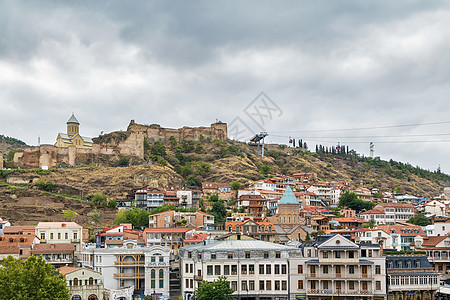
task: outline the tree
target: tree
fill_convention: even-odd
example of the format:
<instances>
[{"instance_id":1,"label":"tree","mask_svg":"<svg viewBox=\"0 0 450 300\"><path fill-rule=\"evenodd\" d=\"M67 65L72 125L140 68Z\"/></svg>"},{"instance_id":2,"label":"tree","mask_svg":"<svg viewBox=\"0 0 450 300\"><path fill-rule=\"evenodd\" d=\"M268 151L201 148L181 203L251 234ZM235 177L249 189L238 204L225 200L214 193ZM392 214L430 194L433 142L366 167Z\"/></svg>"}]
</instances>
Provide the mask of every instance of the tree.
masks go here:
<instances>
[{"instance_id":1,"label":"tree","mask_svg":"<svg viewBox=\"0 0 450 300\"><path fill-rule=\"evenodd\" d=\"M227 300L231 299L231 295L234 291L230 288L230 284L227 280L225 276L221 276L217 279L212 282L204 281L199 282L198 288L196 292L198 299L203 300Z\"/></svg>"},{"instance_id":2,"label":"tree","mask_svg":"<svg viewBox=\"0 0 450 300\"><path fill-rule=\"evenodd\" d=\"M241 183L237 181L233 181L232 183L231 181L231 189L234 190L239 190L241 187L242 186Z\"/></svg>"},{"instance_id":3,"label":"tree","mask_svg":"<svg viewBox=\"0 0 450 300\"><path fill-rule=\"evenodd\" d=\"M99 209L94 209L90 214L91 219L97 224L103 217L103 215L102 211L98 210Z\"/></svg>"},{"instance_id":4,"label":"tree","mask_svg":"<svg viewBox=\"0 0 450 300\"><path fill-rule=\"evenodd\" d=\"M41 257L31 256L23 263L20 259L16 259L9 255L0 267L0 299L13 299L17 300L40 299L47 299L70 300L70 295L66 286L66 282L63 275L56 272L54 268Z\"/></svg>"},{"instance_id":5,"label":"tree","mask_svg":"<svg viewBox=\"0 0 450 300\"><path fill-rule=\"evenodd\" d=\"M171 145L172 148L175 149L173 148L177 147L177 141L176 139L173 135L169 137L169 141Z\"/></svg>"},{"instance_id":6,"label":"tree","mask_svg":"<svg viewBox=\"0 0 450 300\"><path fill-rule=\"evenodd\" d=\"M369 201L365 201L361 199L359 199L355 193L348 190L341 194L339 202L339 207L348 207L358 212L371 209L375 205L373 202Z\"/></svg>"},{"instance_id":7,"label":"tree","mask_svg":"<svg viewBox=\"0 0 450 300\"><path fill-rule=\"evenodd\" d=\"M107 206L110 208L117 208L118 204L118 202L116 200L112 199L107 202Z\"/></svg>"},{"instance_id":8,"label":"tree","mask_svg":"<svg viewBox=\"0 0 450 300\"><path fill-rule=\"evenodd\" d=\"M69 221L72 221L73 220L77 217L77 213L75 211L69 210L65 210L63 212L64 216L64 220L65 219Z\"/></svg>"},{"instance_id":9,"label":"tree","mask_svg":"<svg viewBox=\"0 0 450 300\"><path fill-rule=\"evenodd\" d=\"M164 145L159 141L156 141L151 148L151 154L164 157L166 156L166 149Z\"/></svg>"},{"instance_id":10,"label":"tree","mask_svg":"<svg viewBox=\"0 0 450 300\"><path fill-rule=\"evenodd\" d=\"M215 219L215 222L224 222L226 217L227 212L223 202L224 201L220 200L215 202L214 203L212 208L210 211L211 214L214 215Z\"/></svg>"},{"instance_id":11,"label":"tree","mask_svg":"<svg viewBox=\"0 0 450 300\"><path fill-rule=\"evenodd\" d=\"M43 178L39 178L36 182L35 185L41 190L47 191L49 192L53 191L54 187L54 186L53 182L49 181L45 181Z\"/></svg>"},{"instance_id":12,"label":"tree","mask_svg":"<svg viewBox=\"0 0 450 300\"><path fill-rule=\"evenodd\" d=\"M135 208L132 210L123 210L116 214L116 216L114 222L117 226L118 225L122 223L129 223L133 224L134 227L139 228L144 227L148 227L149 223L149 216L151 213L147 211L139 209L140 208Z\"/></svg>"},{"instance_id":13,"label":"tree","mask_svg":"<svg viewBox=\"0 0 450 300\"><path fill-rule=\"evenodd\" d=\"M273 170L271 166L264 164L260 167L260 172L261 174L266 176L267 175Z\"/></svg>"},{"instance_id":14,"label":"tree","mask_svg":"<svg viewBox=\"0 0 450 300\"><path fill-rule=\"evenodd\" d=\"M408 220L408 224L409 223L420 226L426 226L430 224L431 224L430 220L423 215L416 215Z\"/></svg>"},{"instance_id":15,"label":"tree","mask_svg":"<svg viewBox=\"0 0 450 300\"><path fill-rule=\"evenodd\" d=\"M101 193L96 193L92 195L90 195L88 196L89 202L94 206L98 208L99 207L103 207L107 206L108 202L107 199L107 195L105 195Z\"/></svg>"},{"instance_id":16,"label":"tree","mask_svg":"<svg viewBox=\"0 0 450 300\"><path fill-rule=\"evenodd\" d=\"M129 158L129 157L124 156L122 157L121 157L118 163L118 166L121 167L125 167L129 166L130 159Z\"/></svg>"}]
</instances>

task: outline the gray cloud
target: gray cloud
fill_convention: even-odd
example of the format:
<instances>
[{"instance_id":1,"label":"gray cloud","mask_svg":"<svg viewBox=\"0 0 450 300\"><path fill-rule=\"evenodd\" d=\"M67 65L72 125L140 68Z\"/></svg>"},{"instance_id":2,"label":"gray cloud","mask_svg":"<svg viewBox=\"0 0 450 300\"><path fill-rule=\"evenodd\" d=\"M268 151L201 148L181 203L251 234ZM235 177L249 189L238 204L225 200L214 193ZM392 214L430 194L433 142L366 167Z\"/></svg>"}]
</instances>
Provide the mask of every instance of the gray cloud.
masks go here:
<instances>
[{"instance_id":1,"label":"gray cloud","mask_svg":"<svg viewBox=\"0 0 450 300\"><path fill-rule=\"evenodd\" d=\"M0 10L0 133L20 138L31 144L36 144L38 135L44 143L53 143L57 133L64 130L67 118L74 112L82 124L82 134L89 136L114 130L125 129L130 119L143 123L157 123L172 127L207 125L217 118L228 122L243 114L243 110L261 91L265 91L283 110L283 116L268 123L269 139L275 142L286 142L287 138L277 136L307 137L311 134L290 131L364 127L384 125L418 123L448 120L448 104L450 65L450 10L447 2L399 1L193 1L132 1L93 1L59 2L1 1ZM386 159L393 158L435 170L440 163L444 171L450 172L450 165L445 158L449 143L384 144L376 141L403 140L407 138L375 139L376 153ZM349 132L354 136L448 133L450 124L435 126L423 126L354 132ZM322 133L315 139L346 143L361 152L368 154L368 144L348 143L356 139L321 139ZM420 140L443 140L445 137L424 137ZM339 133L333 132L333 136L348 136L348 132ZM305 139L312 147L316 141Z\"/></svg>"}]
</instances>

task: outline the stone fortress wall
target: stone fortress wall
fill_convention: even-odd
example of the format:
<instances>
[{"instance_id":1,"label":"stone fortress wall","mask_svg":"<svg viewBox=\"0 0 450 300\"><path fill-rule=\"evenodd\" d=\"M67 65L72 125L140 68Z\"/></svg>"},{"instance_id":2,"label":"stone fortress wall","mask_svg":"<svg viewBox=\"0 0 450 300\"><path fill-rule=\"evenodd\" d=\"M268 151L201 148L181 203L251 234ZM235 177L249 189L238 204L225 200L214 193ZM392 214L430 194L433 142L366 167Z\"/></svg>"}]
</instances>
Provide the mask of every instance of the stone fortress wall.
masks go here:
<instances>
[{"instance_id":1,"label":"stone fortress wall","mask_svg":"<svg viewBox=\"0 0 450 300\"><path fill-rule=\"evenodd\" d=\"M127 137L123 140L112 140L107 143L94 143L91 149L78 149L74 146L70 146L66 148L62 148L51 145L43 145L36 147L25 148L23 152L14 153L14 167L25 168L40 168L44 167L53 168L63 165L75 166L87 161L95 161L101 157L106 157L116 155L134 156L143 159L144 157L144 139L147 138L150 143L160 141L164 143L168 142L170 136L174 136L178 140L184 139L191 140L198 140L202 134L206 138L218 139L223 141L227 139L227 124L220 122L211 124L211 127L185 127L177 129L164 128L157 124L147 125L138 124L131 120L126 133Z\"/></svg>"}]
</instances>

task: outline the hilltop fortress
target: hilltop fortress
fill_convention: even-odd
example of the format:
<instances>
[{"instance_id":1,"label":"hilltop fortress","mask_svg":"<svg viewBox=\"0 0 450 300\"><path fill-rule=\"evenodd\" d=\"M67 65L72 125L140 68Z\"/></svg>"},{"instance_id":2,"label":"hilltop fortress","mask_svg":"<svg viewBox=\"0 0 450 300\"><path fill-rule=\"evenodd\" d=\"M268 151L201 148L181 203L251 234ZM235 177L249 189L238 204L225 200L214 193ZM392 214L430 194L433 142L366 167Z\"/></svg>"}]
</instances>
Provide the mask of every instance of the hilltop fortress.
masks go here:
<instances>
[{"instance_id":1,"label":"hilltop fortress","mask_svg":"<svg viewBox=\"0 0 450 300\"><path fill-rule=\"evenodd\" d=\"M151 143L158 141L166 143L172 135L179 141L183 139L190 140L198 140L202 136L206 138L218 139L222 141L227 140L227 124L219 121L213 124L209 127L183 127L178 129L164 128L157 124L147 125L139 124L132 120L125 131L112 132L92 139L92 143L83 147L77 146L76 142L70 143L66 141L63 145L60 137L66 138L64 134L58 134L56 145L43 145L36 147L31 147L26 149L22 152L17 152L14 157L14 167L25 168L40 168L44 167L52 168L65 165L68 166L87 165L117 161L119 156L126 156L135 157L139 159L144 159L144 139L146 139ZM70 124L74 123L72 116L68 123L68 129L74 130ZM77 119L77 127L79 123Z\"/></svg>"}]
</instances>

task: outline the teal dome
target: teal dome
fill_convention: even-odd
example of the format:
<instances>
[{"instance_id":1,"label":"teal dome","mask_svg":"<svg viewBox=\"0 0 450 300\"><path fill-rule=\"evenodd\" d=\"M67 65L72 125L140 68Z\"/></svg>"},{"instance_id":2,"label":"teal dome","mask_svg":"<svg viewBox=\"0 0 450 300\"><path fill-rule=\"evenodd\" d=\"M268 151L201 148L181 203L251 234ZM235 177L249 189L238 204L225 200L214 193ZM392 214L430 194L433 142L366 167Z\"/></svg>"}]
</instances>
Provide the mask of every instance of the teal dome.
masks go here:
<instances>
[{"instance_id":1,"label":"teal dome","mask_svg":"<svg viewBox=\"0 0 450 300\"><path fill-rule=\"evenodd\" d=\"M278 204L299 204L299 203L292 190L289 186L288 186L285 191L283 195Z\"/></svg>"}]
</instances>

